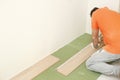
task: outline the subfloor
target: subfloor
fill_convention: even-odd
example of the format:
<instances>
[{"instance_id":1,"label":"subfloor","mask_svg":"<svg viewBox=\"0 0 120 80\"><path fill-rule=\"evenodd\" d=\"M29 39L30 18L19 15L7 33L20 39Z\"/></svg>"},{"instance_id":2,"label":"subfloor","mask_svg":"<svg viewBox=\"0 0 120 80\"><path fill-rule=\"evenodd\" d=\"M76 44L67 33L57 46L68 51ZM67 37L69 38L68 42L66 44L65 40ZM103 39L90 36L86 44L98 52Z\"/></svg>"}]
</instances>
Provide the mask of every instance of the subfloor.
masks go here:
<instances>
[{"instance_id":1,"label":"subfloor","mask_svg":"<svg viewBox=\"0 0 120 80\"><path fill-rule=\"evenodd\" d=\"M86 69L85 63L82 64L70 74L67 76L65 76L57 72L56 68L60 66L62 64L67 60L77 53L78 52L87 45L91 42L91 35L90 35L86 33L84 34L73 41L62 48L53 53L52 55L54 55L54 56L59 58L60 60L60 61L56 63L56 64L52 66L41 74L40 74L33 79L34 80L97 80L98 78L101 74L95 72L89 71L91 70ZM101 80L107 80L109 79L105 79L105 76L104 79L98 79ZM113 80L115 79L110 79Z\"/></svg>"}]
</instances>

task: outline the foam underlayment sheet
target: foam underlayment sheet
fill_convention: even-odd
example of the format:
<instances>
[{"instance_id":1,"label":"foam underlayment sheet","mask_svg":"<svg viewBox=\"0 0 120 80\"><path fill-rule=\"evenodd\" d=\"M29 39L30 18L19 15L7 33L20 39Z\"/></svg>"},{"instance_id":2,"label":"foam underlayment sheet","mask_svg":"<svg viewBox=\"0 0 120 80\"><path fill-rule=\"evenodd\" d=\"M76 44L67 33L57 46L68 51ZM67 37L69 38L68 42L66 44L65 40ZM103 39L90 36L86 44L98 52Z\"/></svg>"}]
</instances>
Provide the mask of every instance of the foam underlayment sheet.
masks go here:
<instances>
[{"instance_id":1,"label":"foam underlayment sheet","mask_svg":"<svg viewBox=\"0 0 120 80\"><path fill-rule=\"evenodd\" d=\"M89 44L91 43L91 35L87 34L83 34L83 35L79 37L70 43L66 45L52 54L53 55L59 58L61 60L58 62L57 63L46 70L41 74L40 74L32 80L96 80L100 75L99 73L93 72L87 69L85 65L85 63L83 63L79 66L73 71L72 72L72 73L67 76L65 76L61 74L58 72L57 72L56 68L63 64L63 63L69 59L85 47Z\"/></svg>"},{"instance_id":2,"label":"foam underlayment sheet","mask_svg":"<svg viewBox=\"0 0 120 80\"><path fill-rule=\"evenodd\" d=\"M98 73L94 72L91 71L86 68L85 63L85 62L83 63L75 69L72 73L67 76L65 76L56 71L56 68L63 64L66 61L77 53L89 44L91 43L91 35L87 34L83 34L83 35L79 37L70 43L58 50L51 55L53 55L59 58L61 60L46 70L41 74L40 74L33 79L34 80L120 80L120 79L113 77L102 75Z\"/></svg>"},{"instance_id":3,"label":"foam underlayment sheet","mask_svg":"<svg viewBox=\"0 0 120 80\"><path fill-rule=\"evenodd\" d=\"M60 66L57 68L57 71L66 76L68 75L79 66L87 59L95 52L98 51L92 47L92 43L88 45L79 52L72 57Z\"/></svg>"}]
</instances>

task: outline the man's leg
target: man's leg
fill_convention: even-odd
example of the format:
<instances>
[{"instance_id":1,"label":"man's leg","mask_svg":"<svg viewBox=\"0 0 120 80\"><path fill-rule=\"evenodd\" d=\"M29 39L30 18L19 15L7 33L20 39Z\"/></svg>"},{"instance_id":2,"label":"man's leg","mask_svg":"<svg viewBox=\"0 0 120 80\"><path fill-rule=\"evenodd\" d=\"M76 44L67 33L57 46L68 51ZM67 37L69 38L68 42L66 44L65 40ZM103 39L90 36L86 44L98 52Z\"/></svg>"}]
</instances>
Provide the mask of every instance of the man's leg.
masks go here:
<instances>
[{"instance_id":1,"label":"man's leg","mask_svg":"<svg viewBox=\"0 0 120 80\"><path fill-rule=\"evenodd\" d=\"M86 65L88 69L94 71L99 72L106 75L120 76L120 66L109 64L108 62L116 61L116 60L120 59L120 54L113 54L106 51L102 49L99 50L92 55L86 62Z\"/></svg>"}]
</instances>

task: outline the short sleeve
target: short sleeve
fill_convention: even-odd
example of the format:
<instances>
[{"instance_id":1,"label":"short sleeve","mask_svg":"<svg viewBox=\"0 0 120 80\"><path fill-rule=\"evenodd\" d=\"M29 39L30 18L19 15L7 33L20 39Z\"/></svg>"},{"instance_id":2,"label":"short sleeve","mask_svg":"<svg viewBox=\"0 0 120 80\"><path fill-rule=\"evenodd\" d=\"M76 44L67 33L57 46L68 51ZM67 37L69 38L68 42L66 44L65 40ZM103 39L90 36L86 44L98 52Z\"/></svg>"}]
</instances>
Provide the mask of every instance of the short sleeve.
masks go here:
<instances>
[{"instance_id":1,"label":"short sleeve","mask_svg":"<svg viewBox=\"0 0 120 80\"><path fill-rule=\"evenodd\" d=\"M94 14L93 13L91 24L92 22L92 29L97 30L99 29L96 17L98 17Z\"/></svg>"}]
</instances>

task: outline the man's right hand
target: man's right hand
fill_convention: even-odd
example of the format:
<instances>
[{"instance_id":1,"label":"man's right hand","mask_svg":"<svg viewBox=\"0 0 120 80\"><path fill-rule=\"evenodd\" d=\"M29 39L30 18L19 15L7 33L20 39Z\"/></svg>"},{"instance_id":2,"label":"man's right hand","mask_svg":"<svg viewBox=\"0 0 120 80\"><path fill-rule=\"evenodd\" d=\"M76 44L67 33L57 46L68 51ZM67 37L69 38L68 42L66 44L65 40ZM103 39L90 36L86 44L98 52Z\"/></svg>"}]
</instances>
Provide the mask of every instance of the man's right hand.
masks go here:
<instances>
[{"instance_id":1,"label":"man's right hand","mask_svg":"<svg viewBox=\"0 0 120 80\"><path fill-rule=\"evenodd\" d=\"M103 36L101 34L98 39L98 37L94 38L93 39L93 45L95 49L98 49L103 47L104 46L105 46L103 39Z\"/></svg>"},{"instance_id":2,"label":"man's right hand","mask_svg":"<svg viewBox=\"0 0 120 80\"><path fill-rule=\"evenodd\" d=\"M98 38L94 38L96 39L93 39L93 45L95 49L98 49L99 45L98 47L99 42Z\"/></svg>"}]
</instances>

